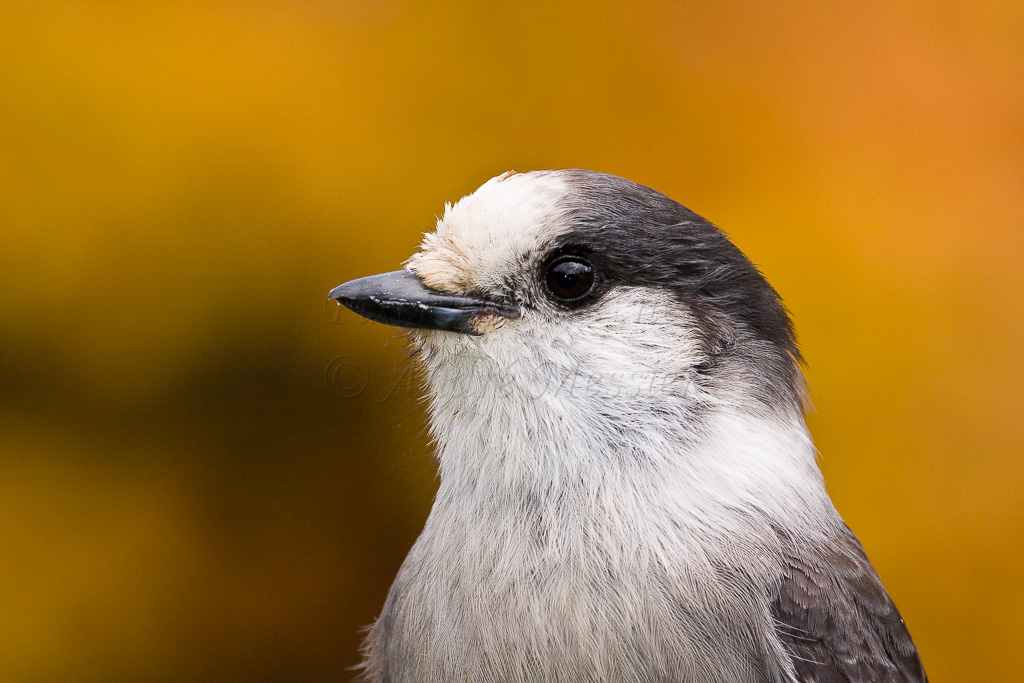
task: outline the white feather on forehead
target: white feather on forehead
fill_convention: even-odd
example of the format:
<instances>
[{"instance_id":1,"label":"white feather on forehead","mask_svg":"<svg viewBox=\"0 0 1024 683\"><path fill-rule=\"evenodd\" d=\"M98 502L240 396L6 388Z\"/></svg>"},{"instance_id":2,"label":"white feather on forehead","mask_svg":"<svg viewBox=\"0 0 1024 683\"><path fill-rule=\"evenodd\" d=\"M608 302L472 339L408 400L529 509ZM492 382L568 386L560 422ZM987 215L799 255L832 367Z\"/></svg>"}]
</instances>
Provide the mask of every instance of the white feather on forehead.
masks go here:
<instances>
[{"instance_id":1,"label":"white feather on forehead","mask_svg":"<svg viewBox=\"0 0 1024 683\"><path fill-rule=\"evenodd\" d=\"M474 192L453 204L446 204L444 214L437 222L435 231L424 236L420 251L407 261L406 267L420 277L428 287L438 290L457 294L495 292L501 289L504 275L515 270L514 265L520 259L536 251L543 242L559 230L558 203L567 191L567 185L557 172L545 171L518 174L510 171L489 180Z\"/></svg>"}]
</instances>

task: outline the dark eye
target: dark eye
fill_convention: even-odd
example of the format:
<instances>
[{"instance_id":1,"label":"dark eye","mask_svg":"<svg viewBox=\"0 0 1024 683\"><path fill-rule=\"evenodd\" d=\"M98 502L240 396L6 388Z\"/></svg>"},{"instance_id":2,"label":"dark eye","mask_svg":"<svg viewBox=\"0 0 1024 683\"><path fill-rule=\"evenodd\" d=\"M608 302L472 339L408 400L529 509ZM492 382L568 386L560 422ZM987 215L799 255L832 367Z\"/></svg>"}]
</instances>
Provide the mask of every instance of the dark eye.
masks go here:
<instances>
[{"instance_id":1,"label":"dark eye","mask_svg":"<svg viewBox=\"0 0 1024 683\"><path fill-rule=\"evenodd\" d=\"M593 267L585 260L576 256L566 256L555 260L547 266L545 274L545 281L548 291L557 299L563 302L572 302L583 298L593 290L595 282L595 275Z\"/></svg>"}]
</instances>

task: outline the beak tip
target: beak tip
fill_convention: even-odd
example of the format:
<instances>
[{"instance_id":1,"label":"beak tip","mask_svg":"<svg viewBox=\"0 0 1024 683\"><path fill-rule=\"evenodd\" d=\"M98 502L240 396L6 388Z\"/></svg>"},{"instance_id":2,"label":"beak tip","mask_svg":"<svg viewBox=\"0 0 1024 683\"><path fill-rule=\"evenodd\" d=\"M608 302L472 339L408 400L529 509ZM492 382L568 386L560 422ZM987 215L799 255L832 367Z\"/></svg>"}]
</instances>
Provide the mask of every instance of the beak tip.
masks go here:
<instances>
[{"instance_id":1,"label":"beak tip","mask_svg":"<svg viewBox=\"0 0 1024 683\"><path fill-rule=\"evenodd\" d=\"M344 300L352 298L346 294L346 288L349 283L344 283L330 290L327 299L336 301L338 304L342 304Z\"/></svg>"}]
</instances>

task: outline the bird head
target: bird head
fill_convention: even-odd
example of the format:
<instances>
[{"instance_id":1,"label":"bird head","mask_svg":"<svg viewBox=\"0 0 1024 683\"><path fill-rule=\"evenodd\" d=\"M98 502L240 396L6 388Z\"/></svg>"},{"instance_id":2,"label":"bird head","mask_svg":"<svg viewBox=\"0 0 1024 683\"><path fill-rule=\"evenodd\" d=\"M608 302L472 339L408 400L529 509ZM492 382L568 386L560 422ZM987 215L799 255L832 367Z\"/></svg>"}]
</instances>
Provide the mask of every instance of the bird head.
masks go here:
<instances>
[{"instance_id":1,"label":"bird head","mask_svg":"<svg viewBox=\"0 0 1024 683\"><path fill-rule=\"evenodd\" d=\"M685 392L692 408L714 394L716 386L768 406L793 406L803 398L799 356L790 320L777 294L753 264L714 225L660 193L622 178L583 170L502 173L445 210L403 270L351 281L331 291L330 297L374 321L410 328L410 337L426 366L432 389L444 380L475 393L491 384L498 396L519 391L567 411L589 399L646 404Z\"/></svg>"},{"instance_id":2,"label":"bird head","mask_svg":"<svg viewBox=\"0 0 1024 683\"><path fill-rule=\"evenodd\" d=\"M650 491L671 491L704 510L772 504L781 516L806 494L827 502L802 414L804 386L792 324L776 291L719 228L661 193L619 177L580 170L504 173L450 206L402 270L354 280L332 290L330 297L367 318L405 328L426 374L432 432L438 445L442 484L466 491L490 491L499 499L513 491L552 491L557 482L589 481L597 492L609 476L627 479Z\"/></svg>"}]
</instances>

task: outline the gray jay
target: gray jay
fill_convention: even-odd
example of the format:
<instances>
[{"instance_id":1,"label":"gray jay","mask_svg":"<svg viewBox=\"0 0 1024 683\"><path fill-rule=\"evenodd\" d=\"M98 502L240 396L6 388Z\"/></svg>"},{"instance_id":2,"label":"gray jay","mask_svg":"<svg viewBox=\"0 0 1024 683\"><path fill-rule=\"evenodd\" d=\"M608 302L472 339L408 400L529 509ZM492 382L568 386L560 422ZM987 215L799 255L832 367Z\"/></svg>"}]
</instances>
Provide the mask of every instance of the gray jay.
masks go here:
<instances>
[{"instance_id":1,"label":"gray jay","mask_svg":"<svg viewBox=\"0 0 1024 683\"><path fill-rule=\"evenodd\" d=\"M365 318L405 328L425 375L440 472L440 486L424 529L408 555L364 646L363 678L371 682L490 681L587 682L925 682L926 676L909 632L858 541L837 513L826 491L803 415L805 393L799 353L790 319L776 291L721 230L668 197L622 178L583 170L502 174L450 206L403 270L349 281L328 295Z\"/></svg>"}]
</instances>

